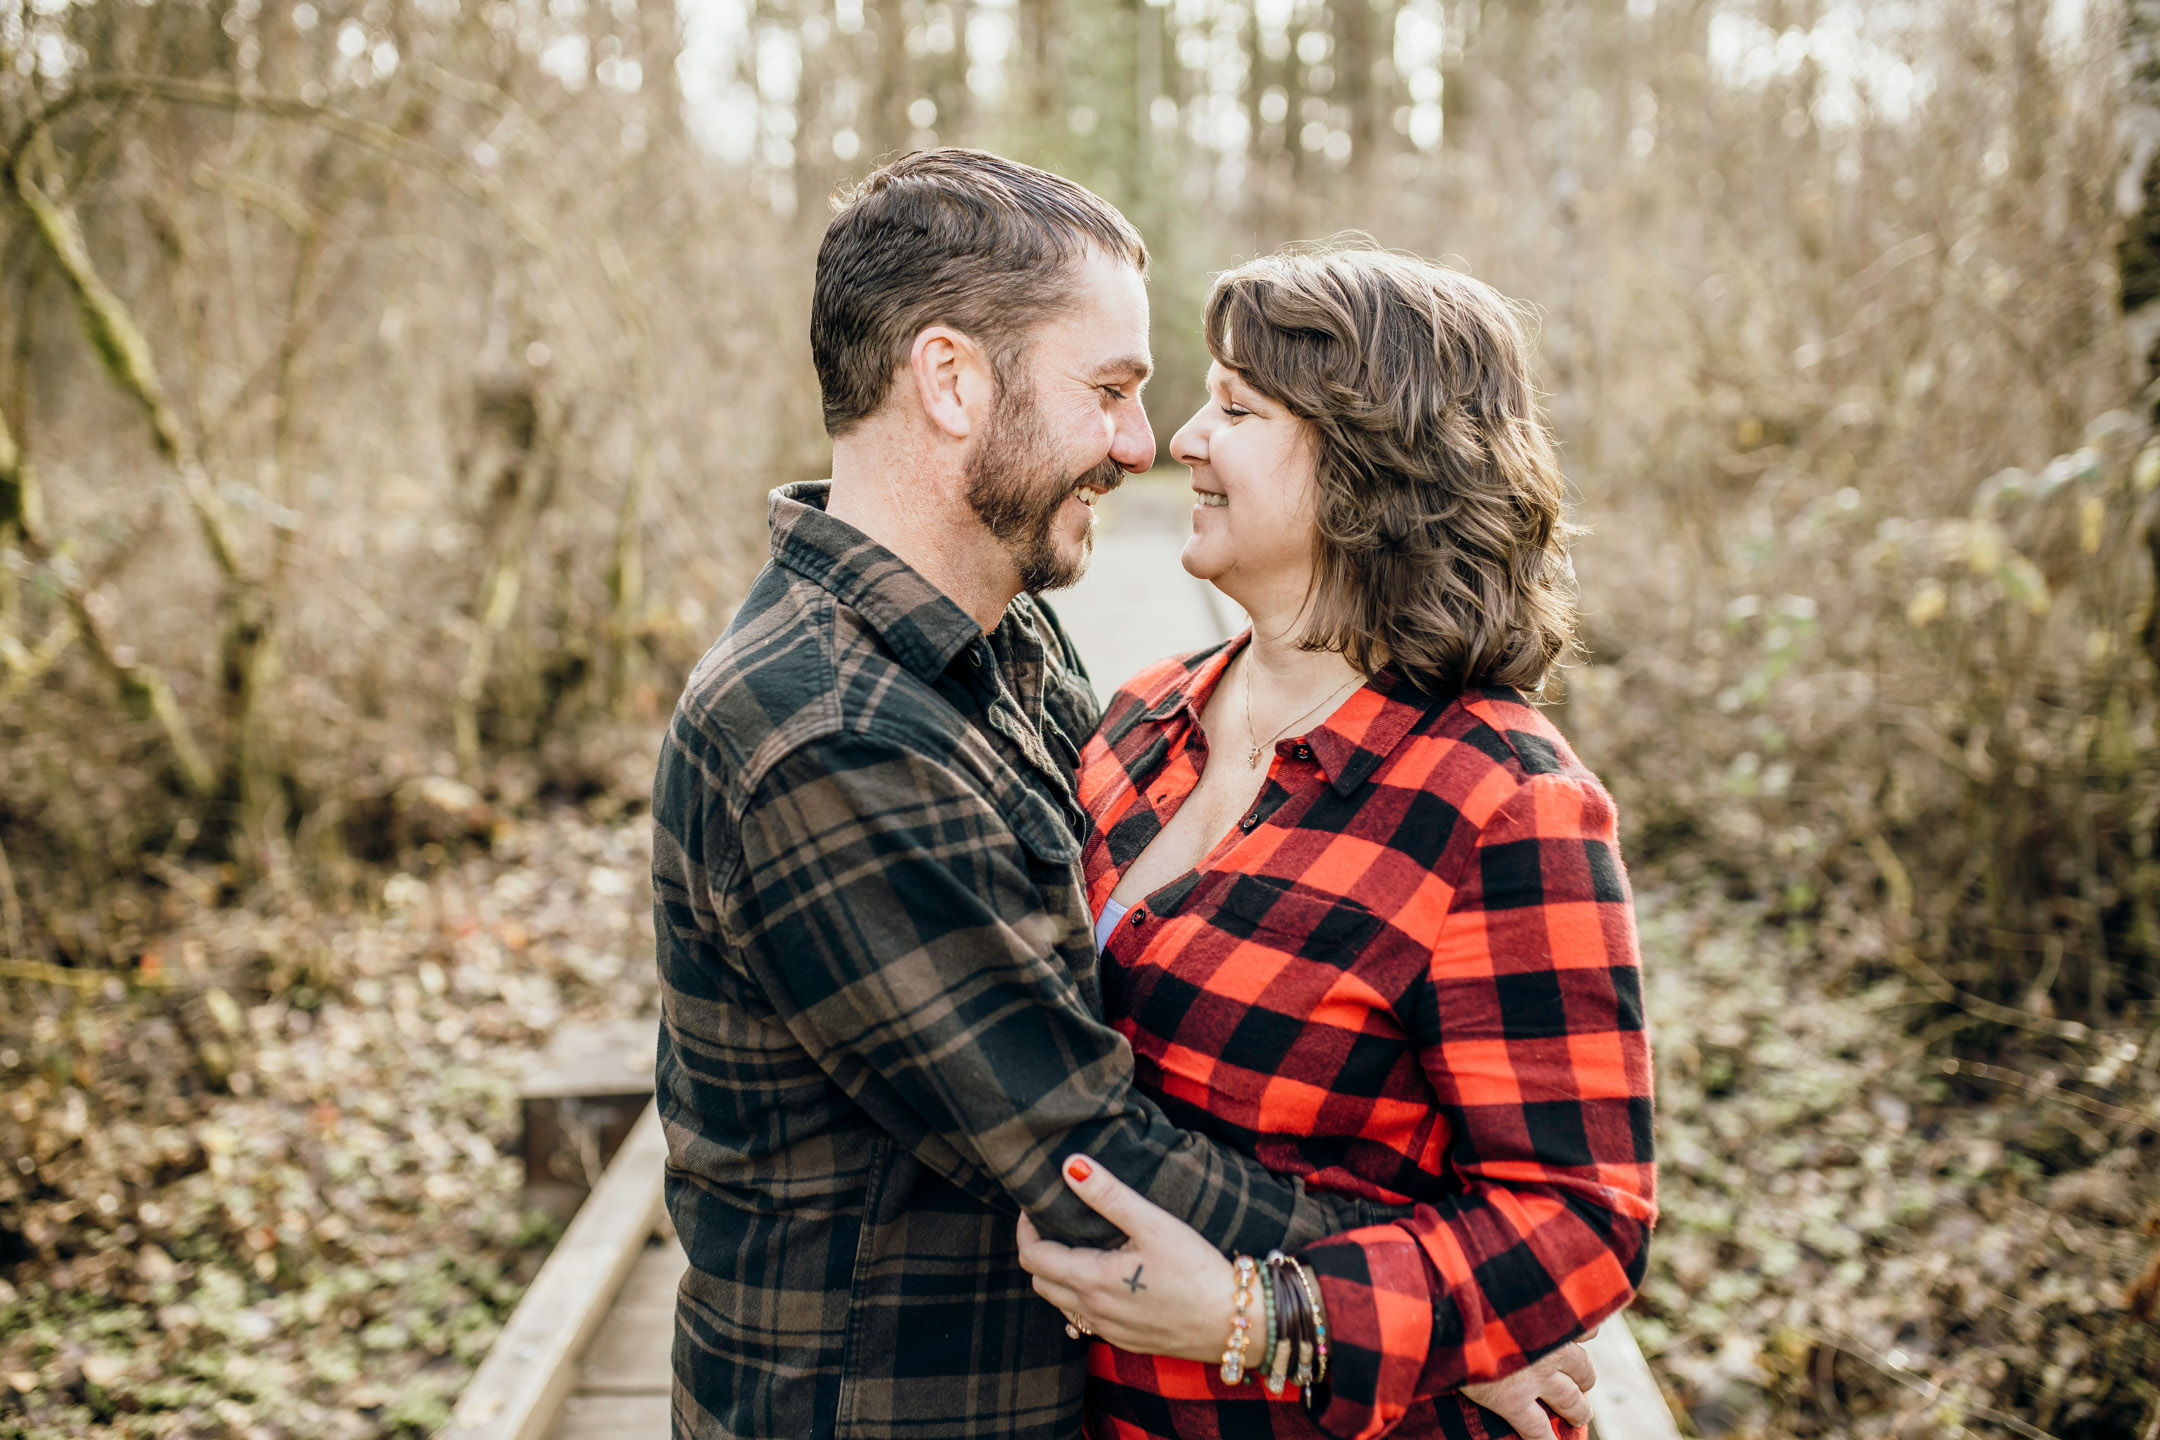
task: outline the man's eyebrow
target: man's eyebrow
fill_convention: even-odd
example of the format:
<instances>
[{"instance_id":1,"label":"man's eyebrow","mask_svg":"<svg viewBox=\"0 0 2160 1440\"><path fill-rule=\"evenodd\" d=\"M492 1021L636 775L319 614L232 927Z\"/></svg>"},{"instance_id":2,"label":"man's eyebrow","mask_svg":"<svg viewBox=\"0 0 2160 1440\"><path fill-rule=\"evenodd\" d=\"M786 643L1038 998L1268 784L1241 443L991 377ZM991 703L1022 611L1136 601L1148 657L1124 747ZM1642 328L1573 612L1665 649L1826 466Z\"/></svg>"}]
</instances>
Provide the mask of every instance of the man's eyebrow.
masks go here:
<instances>
[{"instance_id":1,"label":"man's eyebrow","mask_svg":"<svg viewBox=\"0 0 2160 1440\"><path fill-rule=\"evenodd\" d=\"M1136 380L1143 383L1153 375L1152 360L1144 354L1126 356L1104 362L1093 368L1093 378L1099 381L1122 379Z\"/></svg>"}]
</instances>

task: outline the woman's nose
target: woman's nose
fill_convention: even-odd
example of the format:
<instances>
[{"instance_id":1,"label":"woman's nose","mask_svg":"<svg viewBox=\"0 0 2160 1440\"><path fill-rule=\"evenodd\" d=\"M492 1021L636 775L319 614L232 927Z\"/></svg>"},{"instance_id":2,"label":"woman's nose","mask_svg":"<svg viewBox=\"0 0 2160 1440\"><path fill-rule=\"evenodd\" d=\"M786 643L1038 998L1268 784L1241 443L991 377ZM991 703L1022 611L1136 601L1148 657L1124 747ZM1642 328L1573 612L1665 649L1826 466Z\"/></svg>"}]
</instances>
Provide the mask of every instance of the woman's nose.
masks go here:
<instances>
[{"instance_id":1,"label":"woman's nose","mask_svg":"<svg viewBox=\"0 0 2160 1440\"><path fill-rule=\"evenodd\" d=\"M1203 423L1204 410L1190 419L1173 435L1170 446L1170 457L1177 463L1191 465L1205 463L1207 453Z\"/></svg>"}]
</instances>

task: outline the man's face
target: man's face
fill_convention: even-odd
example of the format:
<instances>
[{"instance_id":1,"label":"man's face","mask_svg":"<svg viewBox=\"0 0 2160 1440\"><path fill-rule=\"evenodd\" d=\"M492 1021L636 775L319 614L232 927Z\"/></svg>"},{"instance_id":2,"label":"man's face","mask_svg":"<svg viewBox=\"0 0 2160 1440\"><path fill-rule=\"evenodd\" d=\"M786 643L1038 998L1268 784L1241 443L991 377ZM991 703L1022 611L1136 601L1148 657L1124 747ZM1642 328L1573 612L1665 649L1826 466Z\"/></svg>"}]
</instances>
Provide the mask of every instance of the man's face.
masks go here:
<instances>
[{"instance_id":1,"label":"man's face","mask_svg":"<svg viewBox=\"0 0 2160 1440\"><path fill-rule=\"evenodd\" d=\"M1077 268L1073 299L1062 311L1039 325L1005 385L995 415L968 460L969 501L976 515L1007 549L1024 589L1032 593L1071 585L1084 571L1091 551L1095 499L1154 463L1154 441L1139 395L1150 372L1146 286L1134 268L1092 252Z\"/></svg>"}]
</instances>

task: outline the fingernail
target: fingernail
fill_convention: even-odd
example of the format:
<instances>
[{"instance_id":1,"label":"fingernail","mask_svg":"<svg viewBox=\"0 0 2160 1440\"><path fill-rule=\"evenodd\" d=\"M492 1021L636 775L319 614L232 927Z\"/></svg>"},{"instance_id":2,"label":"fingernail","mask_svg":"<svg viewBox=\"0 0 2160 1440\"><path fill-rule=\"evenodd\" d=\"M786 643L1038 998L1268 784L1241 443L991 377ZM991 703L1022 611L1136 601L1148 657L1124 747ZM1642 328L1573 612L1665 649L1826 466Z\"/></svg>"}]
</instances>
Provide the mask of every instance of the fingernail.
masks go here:
<instances>
[{"instance_id":1,"label":"fingernail","mask_svg":"<svg viewBox=\"0 0 2160 1440\"><path fill-rule=\"evenodd\" d=\"M1085 1157L1077 1154L1068 1159L1066 1163L1066 1172L1073 1182L1084 1182L1089 1179L1092 1173L1092 1166Z\"/></svg>"}]
</instances>

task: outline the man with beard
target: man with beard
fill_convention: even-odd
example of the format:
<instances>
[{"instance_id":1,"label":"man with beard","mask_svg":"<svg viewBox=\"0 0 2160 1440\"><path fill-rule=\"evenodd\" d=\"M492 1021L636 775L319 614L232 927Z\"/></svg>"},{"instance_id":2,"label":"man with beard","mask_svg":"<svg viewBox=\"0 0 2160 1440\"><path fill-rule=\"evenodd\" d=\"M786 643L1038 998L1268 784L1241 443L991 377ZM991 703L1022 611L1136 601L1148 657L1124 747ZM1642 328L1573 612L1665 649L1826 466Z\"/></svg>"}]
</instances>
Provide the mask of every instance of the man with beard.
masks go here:
<instances>
[{"instance_id":1,"label":"man with beard","mask_svg":"<svg viewBox=\"0 0 2160 1440\"><path fill-rule=\"evenodd\" d=\"M1132 1086L1131 1051L1101 1020L1097 958L1075 868L1086 820L1073 794L1074 767L1098 710L1078 657L1038 592L1071 583L1086 566L1097 499L1155 456L1139 392L1150 371L1145 247L1115 208L1064 179L977 151L915 153L869 176L836 212L818 254L811 337L834 454L830 481L783 486L770 497L771 562L687 684L659 759L654 795L657 950L664 997L657 1094L669 1141L667 1201L690 1263L677 1300L673 1426L676 1437L1063 1437L1078 1434L1087 1346L1032 1289L1016 1258L1016 1216L1068 1244L1116 1245L1122 1238L1061 1181L1060 1162L1082 1151L1223 1249L1258 1255L1382 1218L1380 1208L1273 1175L1210 1140L1178 1130Z\"/></svg>"}]
</instances>

